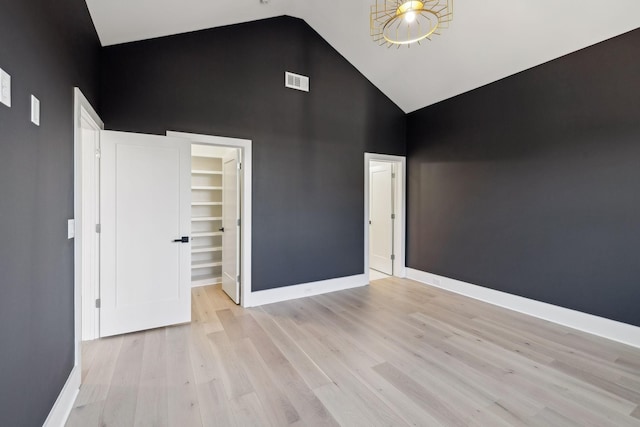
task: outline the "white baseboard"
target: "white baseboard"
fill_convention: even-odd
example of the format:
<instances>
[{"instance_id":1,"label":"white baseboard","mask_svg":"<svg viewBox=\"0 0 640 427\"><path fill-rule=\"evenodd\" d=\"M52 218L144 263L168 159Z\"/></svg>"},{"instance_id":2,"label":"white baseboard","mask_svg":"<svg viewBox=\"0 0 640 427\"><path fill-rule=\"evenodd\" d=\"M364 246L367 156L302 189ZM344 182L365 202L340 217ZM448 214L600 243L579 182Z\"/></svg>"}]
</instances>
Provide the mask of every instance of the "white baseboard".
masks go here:
<instances>
[{"instance_id":1,"label":"white baseboard","mask_svg":"<svg viewBox=\"0 0 640 427\"><path fill-rule=\"evenodd\" d=\"M252 292L250 298L250 306L257 306L321 294L363 286L368 285L368 277L364 274L359 275L348 276L320 281L301 284L266 290L260 291Z\"/></svg>"},{"instance_id":2,"label":"white baseboard","mask_svg":"<svg viewBox=\"0 0 640 427\"><path fill-rule=\"evenodd\" d=\"M63 388L42 427L63 427L65 424L73 407L73 405L78 394L81 381L81 370L78 364L72 370Z\"/></svg>"},{"instance_id":3,"label":"white baseboard","mask_svg":"<svg viewBox=\"0 0 640 427\"><path fill-rule=\"evenodd\" d=\"M522 297L445 277L413 269L407 267L407 278L432 286L447 290L495 305L526 314L608 339L620 342L640 349L640 327L635 326L605 318L566 308Z\"/></svg>"}]
</instances>

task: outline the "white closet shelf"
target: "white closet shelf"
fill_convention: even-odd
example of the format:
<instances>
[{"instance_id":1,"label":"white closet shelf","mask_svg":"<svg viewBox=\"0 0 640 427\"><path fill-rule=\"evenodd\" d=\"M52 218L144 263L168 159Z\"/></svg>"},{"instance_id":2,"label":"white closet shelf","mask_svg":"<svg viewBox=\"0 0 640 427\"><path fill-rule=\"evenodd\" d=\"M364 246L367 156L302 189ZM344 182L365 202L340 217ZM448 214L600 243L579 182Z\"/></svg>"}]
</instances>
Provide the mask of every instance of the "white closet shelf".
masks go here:
<instances>
[{"instance_id":1,"label":"white closet shelf","mask_svg":"<svg viewBox=\"0 0 640 427\"><path fill-rule=\"evenodd\" d=\"M215 221L222 220L222 217L192 217L192 222Z\"/></svg>"},{"instance_id":2,"label":"white closet shelf","mask_svg":"<svg viewBox=\"0 0 640 427\"><path fill-rule=\"evenodd\" d=\"M221 236L224 234L221 232L196 232L191 234L192 238L203 237L210 237L217 236Z\"/></svg>"},{"instance_id":3,"label":"white closet shelf","mask_svg":"<svg viewBox=\"0 0 640 427\"><path fill-rule=\"evenodd\" d=\"M222 247L192 247L191 253L196 253L216 252L222 251Z\"/></svg>"},{"instance_id":4,"label":"white closet shelf","mask_svg":"<svg viewBox=\"0 0 640 427\"><path fill-rule=\"evenodd\" d=\"M192 174L203 175L222 175L223 172L222 171L218 171L200 170L192 170L191 172Z\"/></svg>"},{"instance_id":5,"label":"white closet shelf","mask_svg":"<svg viewBox=\"0 0 640 427\"><path fill-rule=\"evenodd\" d=\"M222 194L223 188L221 184L223 176L222 165L222 159L205 155L192 156L191 177L191 187L194 200L190 202L192 208L191 215L191 222L195 230L191 234L193 242L190 248L194 258L191 264L191 286L205 286L221 283L221 269L222 263L220 259L222 252L220 237L224 234L217 229L221 227L222 216L220 211L223 206Z\"/></svg>"},{"instance_id":6,"label":"white closet shelf","mask_svg":"<svg viewBox=\"0 0 640 427\"><path fill-rule=\"evenodd\" d=\"M194 190L222 190L222 187L220 186L192 186L191 189Z\"/></svg>"},{"instance_id":7,"label":"white closet shelf","mask_svg":"<svg viewBox=\"0 0 640 427\"><path fill-rule=\"evenodd\" d=\"M221 266L223 262L219 261L209 261L205 262L202 262L192 263L192 269L205 268Z\"/></svg>"},{"instance_id":8,"label":"white closet shelf","mask_svg":"<svg viewBox=\"0 0 640 427\"><path fill-rule=\"evenodd\" d=\"M191 205L194 206L222 206L222 202L192 202Z\"/></svg>"}]
</instances>

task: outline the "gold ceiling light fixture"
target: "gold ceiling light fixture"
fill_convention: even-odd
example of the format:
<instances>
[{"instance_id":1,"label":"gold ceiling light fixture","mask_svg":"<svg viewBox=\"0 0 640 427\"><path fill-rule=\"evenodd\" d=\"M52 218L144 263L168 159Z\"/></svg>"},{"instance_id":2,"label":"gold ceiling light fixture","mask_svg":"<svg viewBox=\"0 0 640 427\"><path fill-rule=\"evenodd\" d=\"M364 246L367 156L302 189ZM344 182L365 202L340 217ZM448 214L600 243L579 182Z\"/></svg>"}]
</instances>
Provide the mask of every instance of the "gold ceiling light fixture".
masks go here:
<instances>
[{"instance_id":1,"label":"gold ceiling light fixture","mask_svg":"<svg viewBox=\"0 0 640 427\"><path fill-rule=\"evenodd\" d=\"M439 30L447 28L453 17L453 0L395 1L384 1L376 0L375 4L371 6L370 23L371 35L374 41L381 45L390 47L395 45L399 47L404 45L409 46L414 43L419 43L424 40L431 40L431 35L440 35Z\"/></svg>"}]
</instances>

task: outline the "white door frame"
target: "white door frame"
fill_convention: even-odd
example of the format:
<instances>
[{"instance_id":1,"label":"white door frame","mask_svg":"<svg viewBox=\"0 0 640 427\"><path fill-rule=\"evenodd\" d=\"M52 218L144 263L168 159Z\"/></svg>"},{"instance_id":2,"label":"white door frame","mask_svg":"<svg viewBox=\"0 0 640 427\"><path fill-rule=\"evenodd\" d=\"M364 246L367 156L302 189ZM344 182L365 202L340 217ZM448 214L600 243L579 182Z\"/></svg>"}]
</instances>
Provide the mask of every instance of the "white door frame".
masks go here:
<instances>
[{"instance_id":1,"label":"white door frame","mask_svg":"<svg viewBox=\"0 0 640 427\"><path fill-rule=\"evenodd\" d=\"M97 310L94 306L95 316L82 316L83 302L83 297L87 290L91 293L96 292L99 285L96 281L84 284L87 289L83 289L83 261L92 255L92 245L84 245L85 240L83 234L83 202L90 202L82 199L82 129L88 126L90 130L98 131L104 128L104 124L79 88L75 87L74 92L74 210L75 228L74 251L74 301L75 353L76 365L80 366L82 332L83 328L83 322L88 321L88 331L96 331L95 320L97 316ZM89 238L89 242L94 241Z\"/></svg>"},{"instance_id":2,"label":"white door frame","mask_svg":"<svg viewBox=\"0 0 640 427\"><path fill-rule=\"evenodd\" d=\"M241 238L240 271L240 302L242 307L251 307L251 283L252 278L251 273L252 235L251 231L252 221L252 141L248 140L216 136L181 132L171 131L167 131L166 135L172 137L184 138L194 143L236 148L240 151L240 161L242 165L241 174L242 191L241 200L241 224L240 228Z\"/></svg>"},{"instance_id":3,"label":"white door frame","mask_svg":"<svg viewBox=\"0 0 640 427\"><path fill-rule=\"evenodd\" d=\"M73 163L74 197L73 206L75 224L74 251L74 359L74 365L64 385L50 411L43 425L49 427L64 425L71 411L81 383L81 347L82 313L82 227L81 168L81 156L82 126L83 118L89 127L95 126L97 130L103 128L103 123L98 116L95 111L79 89L75 86L74 91L73 130L74 146Z\"/></svg>"},{"instance_id":4,"label":"white door frame","mask_svg":"<svg viewBox=\"0 0 640 427\"><path fill-rule=\"evenodd\" d=\"M376 161L393 163L396 165L395 194L395 205L394 236L393 249L395 257L393 264L393 275L396 277L406 277L406 256L405 252L406 232L406 157L373 153L364 153L364 159L365 163L364 212L364 272L368 280L370 268L369 251L370 238L369 234L370 174L370 161Z\"/></svg>"}]
</instances>

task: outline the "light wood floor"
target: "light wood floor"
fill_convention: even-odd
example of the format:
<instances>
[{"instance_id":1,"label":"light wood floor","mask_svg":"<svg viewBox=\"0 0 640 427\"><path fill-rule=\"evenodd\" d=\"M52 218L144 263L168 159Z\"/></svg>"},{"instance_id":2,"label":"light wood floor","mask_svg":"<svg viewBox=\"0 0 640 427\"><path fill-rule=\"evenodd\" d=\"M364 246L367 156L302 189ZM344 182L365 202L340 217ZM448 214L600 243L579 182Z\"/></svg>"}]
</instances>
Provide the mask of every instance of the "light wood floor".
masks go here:
<instances>
[{"instance_id":1,"label":"light wood floor","mask_svg":"<svg viewBox=\"0 0 640 427\"><path fill-rule=\"evenodd\" d=\"M640 350L406 280L389 278L372 282L371 286L245 310L232 304L217 286L193 290L193 323L89 342L83 346L83 384L67 426L262 426L319 426L330 425L355 426L467 426L537 425L542 426L640 426Z\"/></svg>"}]
</instances>

